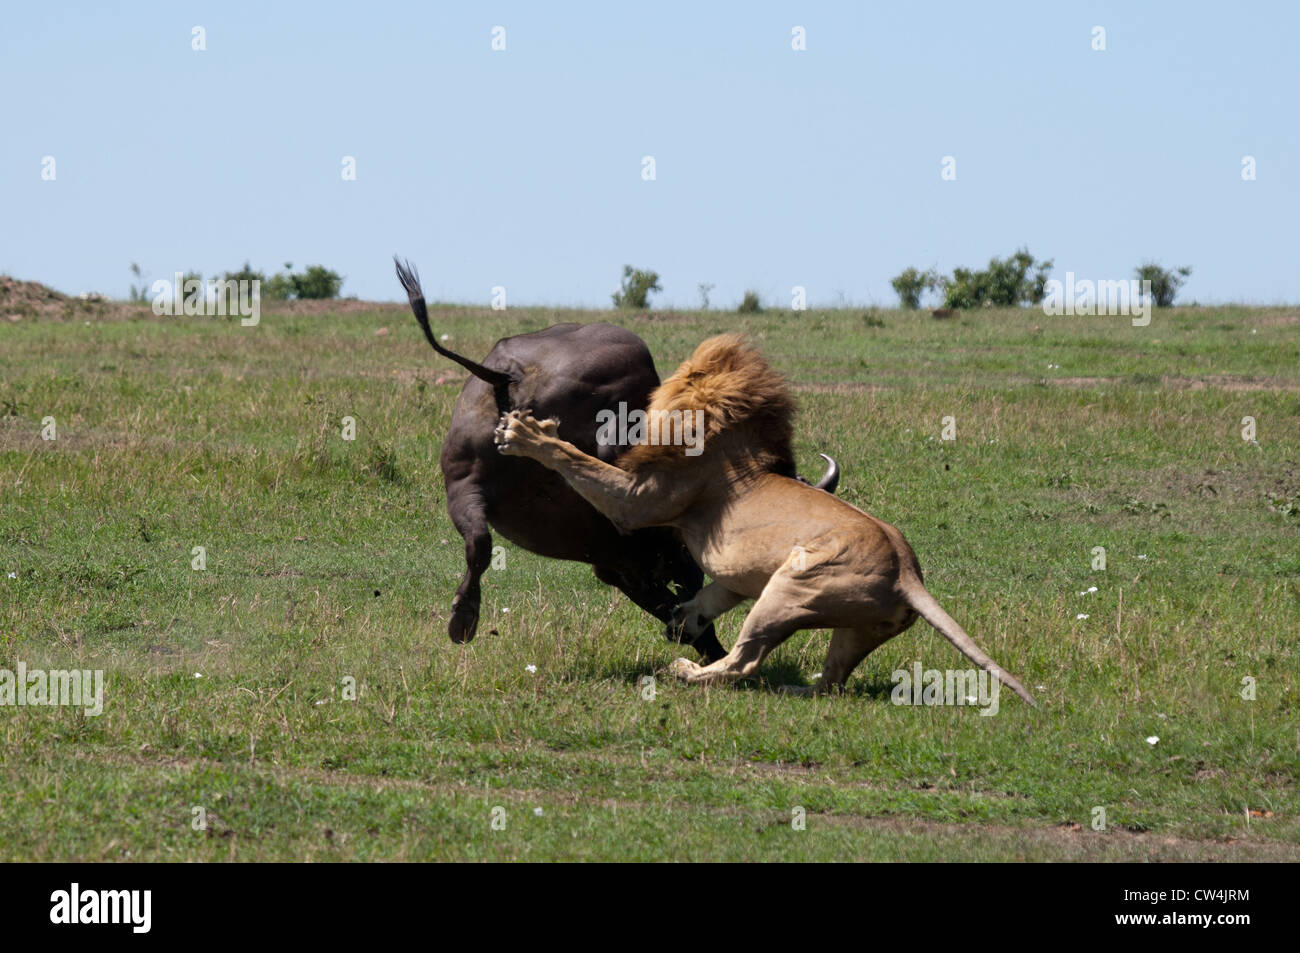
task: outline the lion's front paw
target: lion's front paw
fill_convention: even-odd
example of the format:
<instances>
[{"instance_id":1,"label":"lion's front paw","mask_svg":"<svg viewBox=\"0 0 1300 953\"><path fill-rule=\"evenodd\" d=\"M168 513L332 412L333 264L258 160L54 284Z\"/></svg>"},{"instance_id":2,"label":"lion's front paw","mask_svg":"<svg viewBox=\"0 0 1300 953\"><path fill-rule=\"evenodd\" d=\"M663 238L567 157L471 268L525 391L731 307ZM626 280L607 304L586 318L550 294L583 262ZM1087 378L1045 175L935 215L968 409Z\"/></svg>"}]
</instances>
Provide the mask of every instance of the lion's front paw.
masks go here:
<instances>
[{"instance_id":1,"label":"lion's front paw","mask_svg":"<svg viewBox=\"0 0 1300 953\"><path fill-rule=\"evenodd\" d=\"M514 454L516 443L519 433L520 414L516 411L510 411L501 416L494 431L494 442L499 451L504 454Z\"/></svg>"},{"instance_id":2,"label":"lion's front paw","mask_svg":"<svg viewBox=\"0 0 1300 953\"><path fill-rule=\"evenodd\" d=\"M500 452L507 455L527 455L530 450L535 450L546 438L554 438L558 431L558 421L553 419L539 420L532 416L530 412L515 410L502 415L494 432L494 442Z\"/></svg>"},{"instance_id":3,"label":"lion's front paw","mask_svg":"<svg viewBox=\"0 0 1300 953\"><path fill-rule=\"evenodd\" d=\"M695 673L699 670L699 666L690 660L685 658L677 658L669 665L668 669L669 673L679 679L687 680Z\"/></svg>"}]
</instances>

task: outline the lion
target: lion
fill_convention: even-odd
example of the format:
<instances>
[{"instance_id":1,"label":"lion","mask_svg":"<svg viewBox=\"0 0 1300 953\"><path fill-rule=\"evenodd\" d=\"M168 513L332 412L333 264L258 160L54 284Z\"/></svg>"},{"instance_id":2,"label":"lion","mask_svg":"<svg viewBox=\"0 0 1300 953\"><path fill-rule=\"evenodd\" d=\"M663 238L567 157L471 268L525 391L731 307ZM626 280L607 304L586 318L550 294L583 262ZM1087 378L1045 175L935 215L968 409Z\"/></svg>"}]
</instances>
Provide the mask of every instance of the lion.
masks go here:
<instances>
[{"instance_id":1,"label":"lion","mask_svg":"<svg viewBox=\"0 0 1300 953\"><path fill-rule=\"evenodd\" d=\"M792 437L795 405L785 379L740 335L726 334L707 339L652 395L648 413L657 442L640 443L624 452L611 466L557 437L557 420L540 420L518 410L501 415L494 439L501 453L531 458L561 475L569 485L625 533L647 526L672 526L713 581L679 609L675 622L694 631L747 599L754 599L735 646L722 659L702 665L681 657L671 664L671 673L691 684L723 683L755 675L768 653L799 629L830 628L834 633L816 691L839 689L867 654L923 617L964 655L1036 708L1036 702L1016 678L1001 669L925 589L917 558L899 530L840 499L773 471L793 472ZM680 432L694 420L703 425L702 446Z\"/></svg>"}]
</instances>

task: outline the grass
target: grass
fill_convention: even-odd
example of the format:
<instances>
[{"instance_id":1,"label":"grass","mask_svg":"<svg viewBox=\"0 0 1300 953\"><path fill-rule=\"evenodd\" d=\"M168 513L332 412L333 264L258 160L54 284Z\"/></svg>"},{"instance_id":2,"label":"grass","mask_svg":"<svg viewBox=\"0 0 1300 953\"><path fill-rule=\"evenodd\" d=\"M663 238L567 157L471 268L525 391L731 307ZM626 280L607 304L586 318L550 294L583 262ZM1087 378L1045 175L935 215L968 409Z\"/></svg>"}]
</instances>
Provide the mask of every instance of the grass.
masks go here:
<instances>
[{"instance_id":1,"label":"grass","mask_svg":"<svg viewBox=\"0 0 1300 953\"><path fill-rule=\"evenodd\" d=\"M1300 314L1293 309L1194 308L1159 311L1146 329L1119 318L1049 318L1036 311L990 311L946 321L894 311L620 313L613 319L643 334L666 375L707 334L744 328L795 383L801 406L797 451L805 474L819 472L818 449L839 457L844 498L901 527L918 553L929 588L985 649L1039 697L1037 712L1005 692L999 713L891 705L892 670L967 667L924 621L870 656L841 697L795 698L774 689L819 671L828 634L800 633L768 660L761 680L731 688L687 689L662 674L676 653L654 622L579 565L543 561L500 540L506 565L487 574L479 639L460 648L445 638L448 603L464 566L460 541L444 512L437 455L463 375L427 349L405 307L373 305L327 314L266 313L256 329L223 319L124 316L16 321L0 326L0 667L104 668L105 712L0 706L0 860L587 859L1300 860L1300 733L1296 711L1300 616ZM433 324L461 352L480 357L497 337L608 313L434 308ZM720 638L734 642L744 608L722 619ZM1243 417L1256 419L1257 444L1241 439ZM356 440L341 439L342 417L356 418ZM40 439L44 417L55 417L57 440ZM206 548L207 569L191 569L193 547ZM939 439L945 416L954 417L956 441ZM1106 548L1106 571L1091 568L1096 546ZM1091 829L1096 807L1106 809L1106 831Z\"/></svg>"}]
</instances>

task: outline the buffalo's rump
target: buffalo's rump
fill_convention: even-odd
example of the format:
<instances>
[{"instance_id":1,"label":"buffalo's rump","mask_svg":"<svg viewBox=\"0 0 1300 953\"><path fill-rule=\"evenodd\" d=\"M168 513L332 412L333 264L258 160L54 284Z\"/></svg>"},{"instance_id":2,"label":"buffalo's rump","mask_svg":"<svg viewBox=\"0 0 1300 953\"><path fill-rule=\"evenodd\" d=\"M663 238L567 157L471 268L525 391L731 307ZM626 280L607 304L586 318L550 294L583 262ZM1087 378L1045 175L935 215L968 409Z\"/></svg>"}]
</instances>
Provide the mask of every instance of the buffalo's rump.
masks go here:
<instances>
[{"instance_id":1,"label":"buffalo's rump","mask_svg":"<svg viewBox=\"0 0 1300 953\"><path fill-rule=\"evenodd\" d=\"M531 551L553 558L598 562L634 541L618 534L613 525L568 486L561 476L530 459L500 455L492 439L500 414L490 385L472 375L461 390L440 459L451 505L455 493L480 493L491 525L511 541ZM516 379L508 391L512 408L531 410L535 417L559 419L559 436L589 454L611 463L623 447L596 445L597 416L601 410L644 409L659 379L646 343L633 332L605 323L581 325L567 322L535 332L500 339L481 364L510 374Z\"/></svg>"}]
</instances>

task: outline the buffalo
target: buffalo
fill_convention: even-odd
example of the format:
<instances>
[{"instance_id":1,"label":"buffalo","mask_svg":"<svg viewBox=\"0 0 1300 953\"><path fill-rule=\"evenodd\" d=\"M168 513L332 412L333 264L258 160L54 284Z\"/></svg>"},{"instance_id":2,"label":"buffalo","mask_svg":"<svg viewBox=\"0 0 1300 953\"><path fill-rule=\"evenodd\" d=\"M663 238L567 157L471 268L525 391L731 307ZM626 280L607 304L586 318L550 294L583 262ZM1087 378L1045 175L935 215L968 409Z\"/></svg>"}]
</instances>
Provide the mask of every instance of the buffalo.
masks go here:
<instances>
[{"instance_id":1,"label":"buffalo","mask_svg":"<svg viewBox=\"0 0 1300 953\"><path fill-rule=\"evenodd\" d=\"M554 472L527 458L502 456L494 447L494 431L502 414L512 410L529 411L538 418L558 418L560 436L586 453L611 464L627 446L597 439L598 414L645 408L660 381L646 343L631 331L606 323L566 323L500 340L480 363L445 348L431 330L425 300L415 267L395 258L397 275L407 293L414 316L433 349L471 372L457 401L441 453L448 514L465 543L466 571L453 599L448 632L453 643L473 640L479 620L482 576L492 561L492 528L518 546L547 557L589 563L601 581L619 588L637 605L665 624L667 637L688 644L708 663L726 655L711 624L695 635L674 624L674 609L702 589L704 575L674 530L655 526L623 534ZM839 477L837 464L824 455L829 467L818 487L833 493Z\"/></svg>"}]
</instances>

